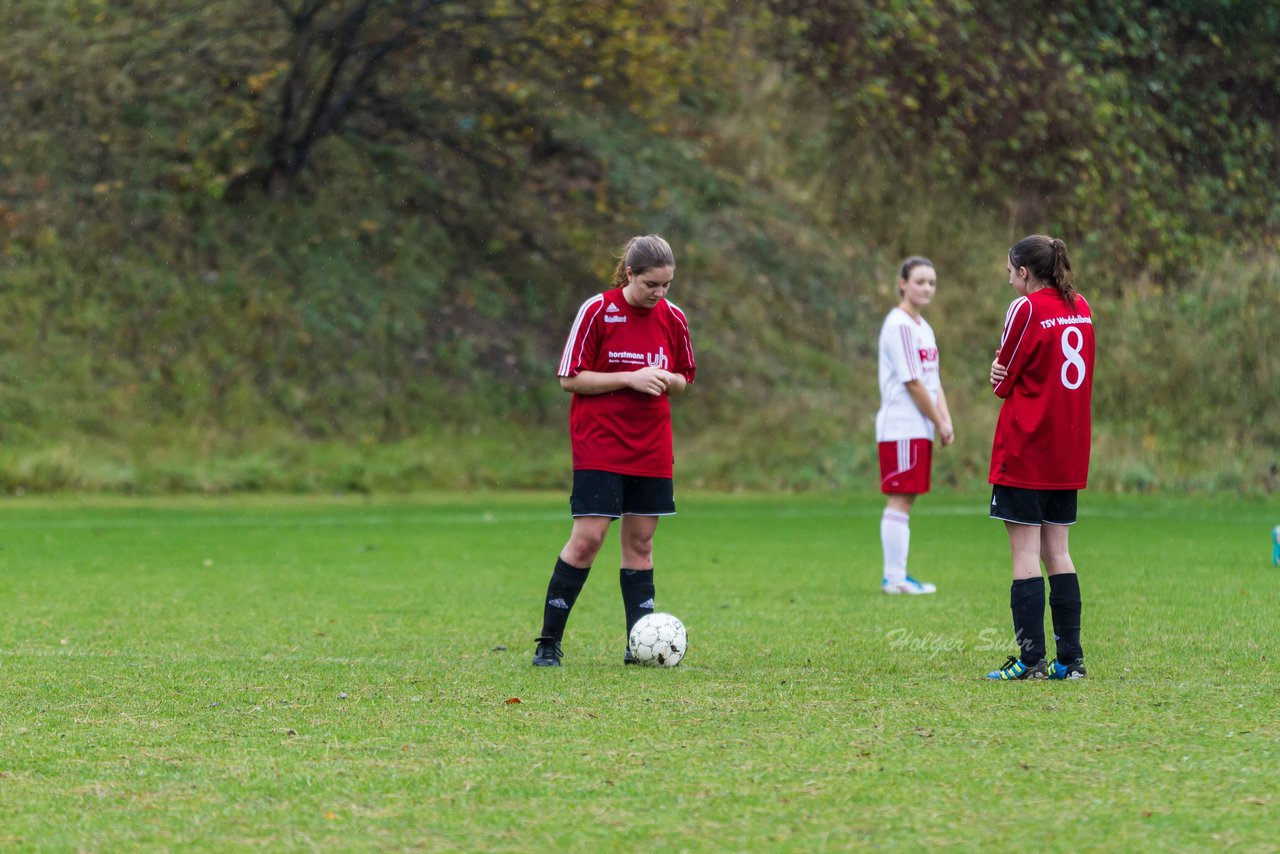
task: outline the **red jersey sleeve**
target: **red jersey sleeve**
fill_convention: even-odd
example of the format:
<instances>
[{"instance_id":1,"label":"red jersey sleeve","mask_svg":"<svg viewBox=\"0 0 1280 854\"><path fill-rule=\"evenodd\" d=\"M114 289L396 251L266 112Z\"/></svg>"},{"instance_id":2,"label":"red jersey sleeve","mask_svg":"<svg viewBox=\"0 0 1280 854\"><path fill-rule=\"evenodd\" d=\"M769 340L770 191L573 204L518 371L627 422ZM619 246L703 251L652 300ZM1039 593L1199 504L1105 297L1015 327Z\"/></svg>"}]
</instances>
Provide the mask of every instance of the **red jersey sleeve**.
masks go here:
<instances>
[{"instance_id":1,"label":"red jersey sleeve","mask_svg":"<svg viewBox=\"0 0 1280 854\"><path fill-rule=\"evenodd\" d=\"M580 308L569 333L560 363L557 375L561 377L573 377L585 370L593 370L597 360L601 336L599 326L596 320L604 306L604 295L600 294L587 300Z\"/></svg>"},{"instance_id":2,"label":"red jersey sleeve","mask_svg":"<svg viewBox=\"0 0 1280 854\"><path fill-rule=\"evenodd\" d=\"M693 383L696 371L696 367L687 320L682 310L668 300L667 305L671 312L672 322L672 332L674 339L674 360L670 371L683 375L687 382Z\"/></svg>"},{"instance_id":3,"label":"red jersey sleeve","mask_svg":"<svg viewBox=\"0 0 1280 854\"><path fill-rule=\"evenodd\" d=\"M1005 378L993 387L994 394L1003 399L1010 396L1019 375L1031 357L1032 345L1028 332L1032 317L1032 306L1030 300L1025 297L1021 297L1013 302L1008 309L997 360L1008 369Z\"/></svg>"}]
</instances>

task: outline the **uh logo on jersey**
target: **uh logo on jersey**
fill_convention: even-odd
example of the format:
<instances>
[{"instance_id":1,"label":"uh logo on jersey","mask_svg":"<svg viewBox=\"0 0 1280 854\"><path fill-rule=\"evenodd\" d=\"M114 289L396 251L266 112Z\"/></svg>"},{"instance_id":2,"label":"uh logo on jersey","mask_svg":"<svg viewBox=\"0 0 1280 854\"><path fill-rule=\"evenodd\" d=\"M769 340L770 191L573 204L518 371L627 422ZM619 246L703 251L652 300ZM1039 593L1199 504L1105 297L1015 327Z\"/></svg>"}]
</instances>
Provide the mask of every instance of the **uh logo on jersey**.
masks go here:
<instances>
[{"instance_id":1,"label":"uh logo on jersey","mask_svg":"<svg viewBox=\"0 0 1280 854\"><path fill-rule=\"evenodd\" d=\"M620 363L628 365L655 367L667 370L669 365L669 360L664 347L660 346L656 354L624 350L610 350L607 354L610 363Z\"/></svg>"},{"instance_id":2,"label":"uh logo on jersey","mask_svg":"<svg viewBox=\"0 0 1280 854\"><path fill-rule=\"evenodd\" d=\"M608 349L607 354L608 361L612 364L620 364L639 367L657 367L667 371L670 362L664 347L659 346L657 354L627 349ZM606 309L604 319L605 323L626 323L627 317L615 304L610 303ZM620 328L617 333L611 336L612 340L624 346L632 341L639 343L647 343L642 335L628 336Z\"/></svg>"}]
</instances>

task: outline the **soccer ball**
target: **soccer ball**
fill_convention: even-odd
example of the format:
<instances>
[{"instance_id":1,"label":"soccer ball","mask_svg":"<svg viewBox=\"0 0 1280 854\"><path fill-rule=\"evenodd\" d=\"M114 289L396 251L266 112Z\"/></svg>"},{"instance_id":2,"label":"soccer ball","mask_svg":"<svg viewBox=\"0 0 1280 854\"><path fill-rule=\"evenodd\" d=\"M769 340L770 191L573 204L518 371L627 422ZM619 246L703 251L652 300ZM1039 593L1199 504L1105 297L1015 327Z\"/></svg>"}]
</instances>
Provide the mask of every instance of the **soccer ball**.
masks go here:
<instances>
[{"instance_id":1,"label":"soccer ball","mask_svg":"<svg viewBox=\"0 0 1280 854\"><path fill-rule=\"evenodd\" d=\"M687 650L687 634L684 624L672 614L657 612L642 617L633 626L629 635L629 647L637 662L670 667L679 664Z\"/></svg>"}]
</instances>

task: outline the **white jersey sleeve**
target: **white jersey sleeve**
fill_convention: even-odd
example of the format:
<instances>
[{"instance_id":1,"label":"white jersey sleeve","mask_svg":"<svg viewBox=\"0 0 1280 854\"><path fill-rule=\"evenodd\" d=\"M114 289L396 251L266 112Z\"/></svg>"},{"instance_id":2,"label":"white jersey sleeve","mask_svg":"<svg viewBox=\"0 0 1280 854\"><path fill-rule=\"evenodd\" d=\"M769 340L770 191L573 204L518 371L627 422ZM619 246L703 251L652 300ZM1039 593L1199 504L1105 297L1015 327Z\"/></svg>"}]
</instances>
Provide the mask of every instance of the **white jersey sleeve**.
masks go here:
<instances>
[{"instance_id":1,"label":"white jersey sleeve","mask_svg":"<svg viewBox=\"0 0 1280 854\"><path fill-rule=\"evenodd\" d=\"M916 406L906 388L906 382L920 380L936 402L941 388L938 351L934 331L923 318L915 319L899 308L894 308L885 319L879 338L879 381L881 405L876 417L876 438L878 442L920 438L934 440L935 426Z\"/></svg>"}]
</instances>

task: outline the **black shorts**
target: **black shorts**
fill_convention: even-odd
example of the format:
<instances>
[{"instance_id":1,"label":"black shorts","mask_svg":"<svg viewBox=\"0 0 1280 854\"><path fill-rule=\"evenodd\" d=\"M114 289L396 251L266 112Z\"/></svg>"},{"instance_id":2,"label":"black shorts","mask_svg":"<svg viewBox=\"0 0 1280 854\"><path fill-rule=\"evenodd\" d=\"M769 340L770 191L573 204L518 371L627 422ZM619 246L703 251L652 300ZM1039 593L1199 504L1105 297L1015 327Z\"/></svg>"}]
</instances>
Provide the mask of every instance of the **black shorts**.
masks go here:
<instances>
[{"instance_id":1,"label":"black shorts","mask_svg":"<svg viewBox=\"0 0 1280 854\"><path fill-rule=\"evenodd\" d=\"M669 478L634 476L596 470L575 470L570 504L572 516L602 516L617 519L624 515L655 516L674 515L676 511L674 501L673 480Z\"/></svg>"},{"instance_id":2,"label":"black shorts","mask_svg":"<svg viewBox=\"0 0 1280 854\"><path fill-rule=\"evenodd\" d=\"M989 514L990 518L1021 524L1038 526L1042 524L1061 525L1075 524L1077 517L1077 490L1039 490L997 485L993 486Z\"/></svg>"}]
</instances>

